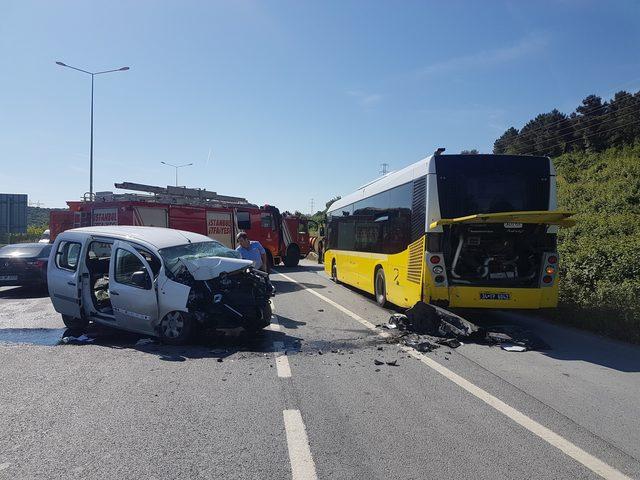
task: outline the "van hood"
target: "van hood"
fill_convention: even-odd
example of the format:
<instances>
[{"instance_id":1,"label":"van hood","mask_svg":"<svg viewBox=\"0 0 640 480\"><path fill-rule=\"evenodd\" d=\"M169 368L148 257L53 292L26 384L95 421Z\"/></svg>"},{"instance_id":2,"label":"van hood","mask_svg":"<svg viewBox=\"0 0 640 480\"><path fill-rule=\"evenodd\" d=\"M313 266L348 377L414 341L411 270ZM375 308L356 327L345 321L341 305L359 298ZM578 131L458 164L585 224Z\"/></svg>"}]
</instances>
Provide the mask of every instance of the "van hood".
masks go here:
<instances>
[{"instance_id":1,"label":"van hood","mask_svg":"<svg viewBox=\"0 0 640 480\"><path fill-rule=\"evenodd\" d=\"M225 273L229 273L244 269L252 265L254 263L250 260L221 257L202 257L194 259L180 259L180 260L195 280L208 280L216 278Z\"/></svg>"}]
</instances>

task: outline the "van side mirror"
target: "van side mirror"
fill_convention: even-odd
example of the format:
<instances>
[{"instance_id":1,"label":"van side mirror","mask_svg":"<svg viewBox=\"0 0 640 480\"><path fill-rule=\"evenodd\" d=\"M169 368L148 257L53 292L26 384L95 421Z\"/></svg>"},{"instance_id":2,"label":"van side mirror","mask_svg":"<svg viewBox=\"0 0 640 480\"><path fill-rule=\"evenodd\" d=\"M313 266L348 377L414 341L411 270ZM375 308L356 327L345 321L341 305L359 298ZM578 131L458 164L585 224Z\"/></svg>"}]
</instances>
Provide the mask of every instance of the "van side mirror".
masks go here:
<instances>
[{"instance_id":1,"label":"van side mirror","mask_svg":"<svg viewBox=\"0 0 640 480\"><path fill-rule=\"evenodd\" d=\"M151 288L151 284L149 274L145 271L135 271L131 276L131 280L132 284L140 288L149 289Z\"/></svg>"}]
</instances>

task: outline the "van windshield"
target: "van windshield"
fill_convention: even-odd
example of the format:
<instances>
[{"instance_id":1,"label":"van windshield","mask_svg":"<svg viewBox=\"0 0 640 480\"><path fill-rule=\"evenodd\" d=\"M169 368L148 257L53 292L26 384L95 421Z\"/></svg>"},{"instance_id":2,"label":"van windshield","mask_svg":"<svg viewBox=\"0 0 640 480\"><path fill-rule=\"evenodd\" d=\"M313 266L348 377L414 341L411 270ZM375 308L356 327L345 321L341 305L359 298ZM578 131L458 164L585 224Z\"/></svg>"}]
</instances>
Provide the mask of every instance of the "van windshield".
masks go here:
<instances>
[{"instance_id":1,"label":"van windshield","mask_svg":"<svg viewBox=\"0 0 640 480\"><path fill-rule=\"evenodd\" d=\"M191 243L162 249L158 250L164 262L166 271L175 274L175 270L179 263L179 259L193 259L205 257L218 257L241 258L240 253L225 246L217 241L214 240L205 242Z\"/></svg>"}]
</instances>

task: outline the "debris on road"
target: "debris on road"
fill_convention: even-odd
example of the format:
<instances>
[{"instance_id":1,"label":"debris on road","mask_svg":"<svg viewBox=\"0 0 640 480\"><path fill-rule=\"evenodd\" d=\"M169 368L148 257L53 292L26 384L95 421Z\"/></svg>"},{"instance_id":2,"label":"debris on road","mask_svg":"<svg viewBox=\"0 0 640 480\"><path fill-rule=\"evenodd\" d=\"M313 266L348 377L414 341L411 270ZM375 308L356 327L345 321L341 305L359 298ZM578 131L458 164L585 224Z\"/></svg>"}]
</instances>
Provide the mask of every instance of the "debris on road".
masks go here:
<instances>
[{"instance_id":1,"label":"debris on road","mask_svg":"<svg viewBox=\"0 0 640 480\"><path fill-rule=\"evenodd\" d=\"M90 337L85 334L80 335L76 337L77 336L67 336L62 338L62 342L65 344L85 344L90 343L95 341L95 338Z\"/></svg>"},{"instance_id":2,"label":"debris on road","mask_svg":"<svg viewBox=\"0 0 640 480\"><path fill-rule=\"evenodd\" d=\"M503 343L502 345L501 343L501 348L506 351L519 352L523 352L527 350L526 346L512 344L510 343Z\"/></svg>"},{"instance_id":3,"label":"debris on road","mask_svg":"<svg viewBox=\"0 0 640 480\"><path fill-rule=\"evenodd\" d=\"M151 338L140 338L135 344L135 346L143 346L153 344L156 342Z\"/></svg>"},{"instance_id":4,"label":"debris on road","mask_svg":"<svg viewBox=\"0 0 640 480\"><path fill-rule=\"evenodd\" d=\"M374 364L377 365L382 365L385 363L377 359L374 359Z\"/></svg>"},{"instance_id":5,"label":"debris on road","mask_svg":"<svg viewBox=\"0 0 640 480\"><path fill-rule=\"evenodd\" d=\"M423 353L430 352L442 345L452 348L457 348L464 344L459 339L487 345L499 345L504 351L519 352L535 349L543 350L549 347L542 340L526 329L510 325L497 325L486 327L479 326L453 313L438 307L423 302L419 302L406 311L406 315L397 313L391 315L387 324L379 325L381 328L398 331L398 333L386 339L386 343L402 343Z\"/></svg>"},{"instance_id":6,"label":"debris on road","mask_svg":"<svg viewBox=\"0 0 640 480\"><path fill-rule=\"evenodd\" d=\"M387 361L386 364L390 366L399 366L397 362L397 360L392 360L394 361Z\"/></svg>"}]
</instances>

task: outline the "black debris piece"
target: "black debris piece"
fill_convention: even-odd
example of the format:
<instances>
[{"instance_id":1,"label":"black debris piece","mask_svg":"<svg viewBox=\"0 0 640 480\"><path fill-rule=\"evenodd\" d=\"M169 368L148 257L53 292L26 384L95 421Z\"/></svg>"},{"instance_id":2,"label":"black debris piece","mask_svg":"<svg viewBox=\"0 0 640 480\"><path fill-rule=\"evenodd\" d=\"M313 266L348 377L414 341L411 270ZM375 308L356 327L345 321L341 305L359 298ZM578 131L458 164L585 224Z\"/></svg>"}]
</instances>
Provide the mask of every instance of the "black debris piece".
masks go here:
<instances>
[{"instance_id":1,"label":"black debris piece","mask_svg":"<svg viewBox=\"0 0 640 480\"><path fill-rule=\"evenodd\" d=\"M392 360L394 361L387 361L386 364L390 366L399 366L397 362L397 360Z\"/></svg>"},{"instance_id":2,"label":"black debris piece","mask_svg":"<svg viewBox=\"0 0 640 480\"><path fill-rule=\"evenodd\" d=\"M377 365L382 365L385 363L377 359L374 359L374 364Z\"/></svg>"},{"instance_id":3,"label":"black debris piece","mask_svg":"<svg viewBox=\"0 0 640 480\"><path fill-rule=\"evenodd\" d=\"M223 359L221 358L217 358L217 362L221 363L222 361L223 363Z\"/></svg>"},{"instance_id":4,"label":"black debris piece","mask_svg":"<svg viewBox=\"0 0 640 480\"><path fill-rule=\"evenodd\" d=\"M377 347L378 352L379 351L383 351L383 347L382 346L378 346L380 347Z\"/></svg>"},{"instance_id":5,"label":"black debris piece","mask_svg":"<svg viewBox=\"0 0 640 480\"><path fill-rule=\"evenodd\" d=\"M461 343L458 339L454 338L443 338L445 339L441 339L437 340L437 343L441 345L449 346L451 348L458 348L461 344Z\"/></svg>"},{"instance_id":6,"label":"black debris piece","mask_svg":"<svg viewBox=\"0 0 640 480\"><path fill-rule=\"evenodd\" d=\"M375 372L379 372L382 371L378 368L379 369L375 369Z\"/></svg>"}]
</instances>

